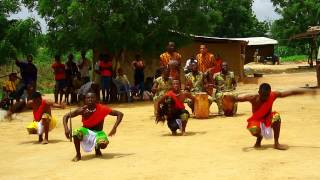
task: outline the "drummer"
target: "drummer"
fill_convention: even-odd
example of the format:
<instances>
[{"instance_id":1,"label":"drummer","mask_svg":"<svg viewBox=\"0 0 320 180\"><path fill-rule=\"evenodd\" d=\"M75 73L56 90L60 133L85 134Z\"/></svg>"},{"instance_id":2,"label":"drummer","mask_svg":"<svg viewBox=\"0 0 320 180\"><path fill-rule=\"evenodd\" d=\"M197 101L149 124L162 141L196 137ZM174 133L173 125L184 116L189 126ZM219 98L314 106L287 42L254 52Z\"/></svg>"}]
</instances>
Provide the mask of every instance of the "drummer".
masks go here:
<instances>
[{"instance_id":1,"label":"drummer","mask_svg":"<svg viewBox=\"0 0 320 180\"><path fill-rule=\"evenodd\" d=\"M182 136L183 134L184 136L189 116L189 112L185 109L184 102L185 99L190 99L193 105L193 103L195 99L194 96L192 96L190 92L182 91L180 89L180 81L178 80L173 80L173 86L172 90L168 91L159 101L157 105L158 106L158 110L156 118L156 122L163 122L167 119L167 124L172 133L172 135L177 135L177 130L180 129Z\"/></svg>"},{"instance_id":2,"label":"drummer","mask_svg":"<svg viewBox=\"0 0 320 180\"><path fill-rule=\"evenodd\" d=\"M196 62L191 64L191 72L185 75L185 79L186 85L185 89L190 92L194 96L197 94L195 93L199 93L204 91L204 82L203 73L198 70L198 65ZM190 100L187 100L188 105L192 110L192 111L194 110L194 106ZM211 101L212 103L212 99L209 95L209 102Z\"/></svg>"},{"instance_id":3,"label":"drummer","mask_svg":"<svg viewBox=\"0 0 320 180\"><path fill-rule=\"evenodd\" d=\"M172 88L172 80L169 76L170 74L170 70L167 68L163 67L162 69L161 67L162 74L161 76L154 80L154 85L153 83L152 91L154 95L153 99L154 101L154 115L157 115L157 108L158 100L168 91Z\"/></svg>"},{"instance_id":4,"label":"drummer","mask_svg":"<svg viewBox=\"0 0 320 180\"><path fill-rule=\"evenodd\" d=\"M236 80L235 79L234 72L230 71L229 71L227 62L223 62L222 65L221 72L217 73L214 75L215 85L216 89L215 98L218 108L218 113L219 115L223 115L224 114L223 109L223 103L222 103L224 95L229 95L234 96L235 94L234 92L237 86ZM235 114L237 109L237 105L235 102L233 110L233 114Z\"/></svg>"}]
</instances>

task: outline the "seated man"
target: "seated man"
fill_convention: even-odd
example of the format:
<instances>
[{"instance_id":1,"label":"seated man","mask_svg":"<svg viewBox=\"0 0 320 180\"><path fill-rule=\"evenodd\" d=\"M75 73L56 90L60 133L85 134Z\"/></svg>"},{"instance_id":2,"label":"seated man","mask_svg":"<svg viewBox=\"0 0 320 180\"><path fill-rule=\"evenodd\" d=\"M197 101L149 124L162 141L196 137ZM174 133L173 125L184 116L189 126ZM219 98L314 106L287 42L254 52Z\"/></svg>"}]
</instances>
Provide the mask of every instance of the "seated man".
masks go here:
<instances>
[{"instance_id":1,"label":"seated man","mask_svg":"<svg viewBox=\"0 0 320 180\"><path fill-rule=\"evenodd\" d=\"M8 109L13 105L13 101L15 98L16 91L17 79L17 74L15 73L10 73L9 75L9 79L6 81L5 82L3 86L3 96L1 100L1 108Z\"/></svg>"},{"instance_id":2,"label":"seated man","mask_svg":"<svg viewBox=\"0 0 320 180\"><path fill-rule=\"evenodd\" d=\"M106 116L110 114L112 116L117 116L117 120L112 129L108 135L112 136L116 134L117 128L121 121L123 117L123 113L119 112L120 111L113 110L106 106L101 104L97 103L96 94L93 92L89 92L85 98L85 105L79 108L74 111L67 114L63 117L63 121L65 132L66 137L71 139L70 130L67 125L69 118L74 117L81 115L82 119L83 126L73 132L74 143L76 151L76 155L73 159L73 161L77 161L81 160L80 143L83 149L83 150L87 152L91 152L95 148L96 157L102 155L100 149L105 149L109 143L107 136L103 130L104 120Z\"/></svg>"},{"instance_id":3,"label":"seated man","mask_svg":"<svg viewBox=\"0 0 320 180\"><path fill-rule=\"evenodd\" d=\"M163 96L160 99L157 106L158 106L158 110L159 110L156 118L156 122L163 122L167 119L167 124L172 133L172 135L177 135L177 130L180 129L182 135L185 134L185 131L189 116L189 112L185 109L184 102L185 99L187 98L191 99L192 103L194 101L194 97L190 93L181 91L180 88L180 81L178 80L174 80L173 83L173 90L169 91Z\"/></svg>"},{"instance_id":4,"label":"seated man","mask_svg":"<svg viewBox=\"0 0 320 180\"><path fill-rule=\"evenodd\" d=\"M235 92L234 94L234 90L235 90L237 85L234 74L233 72L228 70L228 64L225 62L223 62L222 65L221 72L215 74L214 77L216 91L215 95L215 99L218 107L218 114L221 115L225 114L227 116L234 116L232 115L236 114L237 108L237 103L234 103L232 110L228 111L229 112L224 112L223 103L223 99L225 95L232 96L236 96Z\"/></svg>"},{"instance_id":5,"label":"seated man","mask_svg":"<svg viewBox=\"0 0 320 180\"><path fill-rule=\"evenodd\" d=\"M118 68L118 73L116 79L115 79L119 87L120 92L121 91L125 91L127 96L128 102L132 101L131 100L130 89L130 83L127 77L124 73L122 68Z\"/></svg>"},{"instance_id":6,"label":"seated man","mask_svg":"<svg viewBox=\"0 0 320 180\"><path fill-rule=\"evenodd\" d=\"M203 75L202 73L198 71L198 65L197 63L193 63L192 65L191 63L191 70L193 71L185 75L186 80L186 85L185 89L190 92L194 96L198 93L200 93L204 91L204 82ZM194 105L190 99L187 99L186 102L190 108L194 111ZM208 99L210 105L212 102L212 98L209 94Z\"/></svg>"},{"instance_id":7,"label":"seated man","mask_svg":"<svg viewBox=\"0 0 320 180\"><path fill-rule=\"evenodd\" d=\"M280 150L285 150L286 148L280 145L279 140L281 123L281 119L279 113L272 111L273 104L276 99L294 95L301 95L309 93L314 94L317 92L314 90L297 90L278 92L280 91L271 91L271 87L268 83L264 83L260 85L258 94L238 96L239 97L233 97L234 101L239 102L250 102L252 106L252 110L253 114L247 121L248 123L247 128L253 136L257 137L256 142L254 146L256 148L260 148L263 137L267 138L272 138L272 134L274 133L274 148Z\"/></svg>"},{"instance_id":8,"label":"seated man","mask_svg":"<svg viewBox=\"0 0 320 180\"><path fill-rule=\"evenodd\" d=\"M49 131L56 127L56 121L53 117L52 119L50 104L46 100L42 99L41 95L39 92L35 92L32 96L32 100L27 102L32 106L34 118L33 122L28 125L27 128L29 134L38 134L39 136L39 142L41 142L44 144L48 144L48 137ZM43 141L43 132L45 134L45 138Z\"/></svg>"}]
</instances>

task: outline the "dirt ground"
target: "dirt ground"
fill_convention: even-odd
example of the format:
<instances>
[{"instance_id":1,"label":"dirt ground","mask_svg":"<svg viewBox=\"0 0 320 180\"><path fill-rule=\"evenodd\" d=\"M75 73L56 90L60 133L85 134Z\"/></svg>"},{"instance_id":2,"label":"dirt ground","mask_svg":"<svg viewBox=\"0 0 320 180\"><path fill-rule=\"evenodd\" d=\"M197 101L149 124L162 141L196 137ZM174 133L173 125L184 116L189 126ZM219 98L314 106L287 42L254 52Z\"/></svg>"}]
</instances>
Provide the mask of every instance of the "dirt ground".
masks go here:
<instances>
[{"instance_id":1,"label":"dirt ground","mask_svg":"<svg viewBox=\"0 0 320 180\"><path fill-rule=\"evenodd\" d=\"M28 135L25 127L32 119L31 111L19 114L13 122L0 122L1 135L0 148L0 179L84 179L88 178L109 179L255 179L320 179L320 110L319 105L320 95L315 96L300 96L277 100L274 105L274 109L281 113L282 121L282 126L280 142L287 145L289 149L285 151L279 151L272 148L273 140L263 141L263 147L259 150L251 148L255 140L246 129L246 120L251 114L251 108L249 103L240 103L237 117L218 117L214 116L206 120L190 119L187 129L187 136L170 136L169 129L164 125L154 123L152 103L142 103L111 105L112 108L122 111L125 115L122 123L119 127L115 137L110 138L111 143L108 148L104 150L102 158L97 158L91 153L83 153L83 160L76 163L70 161L75 155L74 146L64 136L62 121L62 116L71 110L53 110L53 114L59 119L58 127L51 132L48 145L36 144L37 136ZM259 79L259 83L264 82L272 83L273 89L280 90L308 85L312 86L316 85L315 72L302 73L269 75ZM239 84L239 92L256 92L258 84ZM108 117L105 122L105 131L109 132L116 118ZM80 126L80 117L72 119L74 128ZM210 110L216 114L217 108L213 104Z\"/></svg>"}]
</instances>

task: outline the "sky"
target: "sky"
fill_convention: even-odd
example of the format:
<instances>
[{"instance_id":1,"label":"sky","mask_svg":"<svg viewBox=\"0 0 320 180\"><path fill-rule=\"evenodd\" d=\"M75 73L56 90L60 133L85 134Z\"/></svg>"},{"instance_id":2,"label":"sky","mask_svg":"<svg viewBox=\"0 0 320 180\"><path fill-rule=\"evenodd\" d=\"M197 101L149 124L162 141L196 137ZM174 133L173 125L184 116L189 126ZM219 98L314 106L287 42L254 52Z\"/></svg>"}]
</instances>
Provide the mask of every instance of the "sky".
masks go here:
<instances>
[{"instance_id":1,"label":"sky","mask_svg":"<svg viewBox=\"0 0 320 180\"><path fill-rule=\"evenodd\" d=\"M263 21L265 20L270 21L275 20L280 18L280 15L275 12L274 9L273 5L270 0L254 0L253 9L253 10L256 15L258 19L258 20ZM40 21L42 32L46 32L47 30L47 26L45 20L40 17L37 13L38 12L30 12L27 8L23 7L21 7L21 11L20 12L16 14L13 14L9 17L12 19L25 19L29 17L32 17Z\"/></svg>"}]
</instances>

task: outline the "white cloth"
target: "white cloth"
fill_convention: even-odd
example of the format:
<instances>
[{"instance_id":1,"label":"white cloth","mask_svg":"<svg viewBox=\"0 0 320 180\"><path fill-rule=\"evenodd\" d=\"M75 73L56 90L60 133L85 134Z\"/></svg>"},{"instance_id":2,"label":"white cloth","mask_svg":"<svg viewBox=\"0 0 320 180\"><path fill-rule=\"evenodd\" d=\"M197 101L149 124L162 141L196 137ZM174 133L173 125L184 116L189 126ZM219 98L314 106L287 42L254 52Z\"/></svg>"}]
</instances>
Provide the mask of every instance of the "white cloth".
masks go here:
<instances>
[{"instance_id":1,"label":"white cloth","mask_svg":"<svg viewBox=\"0 0 320 180\"><path fill-rule=\"evenodd\" d=\"M271 126L270 127L266 127L264 123L260 123L261 131L261 135L266 139L272 139L273 137L273 130Z\"/></svg>"},{"instance_id":2,"label":"white cloth","mask_svg":"<svg viewBox=\"0 0 320 180\"><path fill-rule=\"evenodd\" d=\"M189 58L186 62L186 64L184 68L184 71L188 71L190 67L191 63L191 62L196 63L197 63L197 61L195 58L193 61L190 59Z\"/></svg>"},{"instance_id":3,"label":"white cloth","mask_svg":"<svg viewBox=\"0 0 320 180\"><path fill-rule=\"evenodd\" d=\"M83 138L81 142L80 142L82 149L86 152L90 152L95 148L96 142L96 134L95 132L88 129L88 133L85 137L84 135Z\"/></svg>"},{"instance_id":4,"label":"white cloth","mask_svg":"<svg viewBox=\"0 0 320 180\"><path fill-rule=\"evenodd\" d=\"M44 132L44 128L41 121L39 122L37 122L37 128L38 126L37 131L38 135L42 135Z\"/></svg>"},{"instance_id":5,"label":"white cloth","mask_svg":"<svg viewBox=\"0 0 320 180\"><path fill-rule=\"evenodd\" d=\"M82 67L83 68L79 68L79 70L82 78L83 77L89 77L89 75L90 63L91 62L86 59L84 63L82 62L85 60L81 59L78 64L79 65L83 64Z\"/></svg>"}]
</instances>

